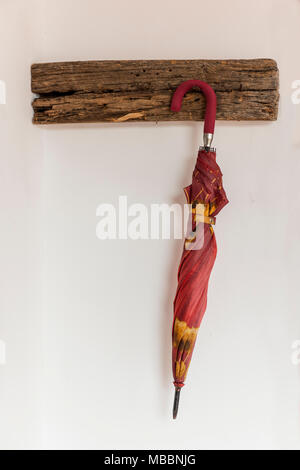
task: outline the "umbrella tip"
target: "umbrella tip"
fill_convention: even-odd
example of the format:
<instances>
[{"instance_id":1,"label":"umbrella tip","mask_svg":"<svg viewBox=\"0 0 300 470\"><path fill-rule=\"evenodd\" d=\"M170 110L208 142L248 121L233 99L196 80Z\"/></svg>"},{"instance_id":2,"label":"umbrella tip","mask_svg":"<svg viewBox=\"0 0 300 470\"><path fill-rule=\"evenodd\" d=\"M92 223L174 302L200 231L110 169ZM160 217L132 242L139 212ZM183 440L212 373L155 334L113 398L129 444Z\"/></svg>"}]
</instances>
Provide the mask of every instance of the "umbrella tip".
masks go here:
<instances>
[{"instance_id":1,"label":"umbrella tip","mask_svg":"<svg viewBox=\"0 0 300 470\"><path fill-rule=\"evenodd\" d=\"M179 403L181 387L175 387L174 403L173 406L173 419L176 419L178 413Z\"/></svg>"}]
</instances>

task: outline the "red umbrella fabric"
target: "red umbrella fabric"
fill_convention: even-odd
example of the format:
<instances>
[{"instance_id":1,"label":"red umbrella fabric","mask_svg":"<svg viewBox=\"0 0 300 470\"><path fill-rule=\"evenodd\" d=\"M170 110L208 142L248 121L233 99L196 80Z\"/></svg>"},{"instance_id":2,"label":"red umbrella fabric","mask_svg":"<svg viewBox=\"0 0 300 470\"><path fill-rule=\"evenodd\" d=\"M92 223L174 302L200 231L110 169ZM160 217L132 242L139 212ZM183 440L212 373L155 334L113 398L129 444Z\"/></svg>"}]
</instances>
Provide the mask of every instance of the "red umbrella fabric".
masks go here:
<instances>
[{"instance_id":1,"label":"red umbrella fabric","mask_svg":"<svg viewBox=\"0 0 300 470\"><path fill-rule=\"evenodd\" d=\"M192 227L192 233L186 238L178 273L178 285L174 303L174 316L172 334L172 359L175 394L173 413L173 418L177 416L180 392L186 378L199 328L207 306L207 294L209 279L217 254L217 246L213 226L215 222L215 217L228 202L222 183L222 173L216 161L216 151L210 147L213 138L216 109L216 100L214 91L207 83L196 80L191 80L180 85L173 96L171 110L179 111L183 96L191 88L197 86L206 94L207 104L204 131L204 147L200 148L192 179L192 184L184 189L187 201L191 208L190 226Z\"/></svg>"}]
</instances>

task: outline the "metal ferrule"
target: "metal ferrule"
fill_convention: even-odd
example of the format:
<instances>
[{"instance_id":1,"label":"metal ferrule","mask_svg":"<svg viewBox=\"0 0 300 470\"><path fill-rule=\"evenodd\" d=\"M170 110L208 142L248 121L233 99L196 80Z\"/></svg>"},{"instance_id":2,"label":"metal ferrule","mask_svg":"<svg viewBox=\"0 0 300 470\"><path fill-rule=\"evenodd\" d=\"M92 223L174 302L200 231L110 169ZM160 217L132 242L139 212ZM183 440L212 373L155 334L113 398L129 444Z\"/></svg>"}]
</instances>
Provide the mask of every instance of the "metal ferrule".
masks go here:
<instances>
[{"instance_id":1,"label":"metal ferrule","mask_svg":"<svg viewBox=\"0 0 300 470\"><path fill-rule=\"evenodd\" d=\"M203 151L216 152L216 148L214 147L207 147L201 146L200 145L199 150Z\"/></svg>"},{"instance_id":2,"label":"metal ferrule","mask_svg":"<svg viewBox=\"0 0 300 470\"><path fill-rule=\"evenodd\" d=\"M210 133L204 133L204 139L203 137L204 147L206 148L210 148L213 140L213 137L214 135Z\"/></svg>"}]
</instances>

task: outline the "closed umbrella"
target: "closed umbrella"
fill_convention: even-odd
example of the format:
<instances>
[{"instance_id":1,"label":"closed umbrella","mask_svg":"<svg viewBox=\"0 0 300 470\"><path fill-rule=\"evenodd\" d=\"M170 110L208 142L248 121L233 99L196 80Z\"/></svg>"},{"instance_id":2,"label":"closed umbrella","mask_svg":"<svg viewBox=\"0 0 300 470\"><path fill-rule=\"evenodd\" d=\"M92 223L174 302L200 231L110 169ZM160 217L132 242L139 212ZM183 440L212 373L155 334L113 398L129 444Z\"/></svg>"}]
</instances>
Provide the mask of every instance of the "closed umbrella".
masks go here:
<instances>
[{"instance_id":1,"label":"closed umbrella","mask_svg":"<svg viewBox=\"0 0 300 470\"><path fill-rule=\"evenodd\" d=\"M180 393L186 378L199 328L207 306L207 294L210 275L216 258L217 250L216 240L213 227L216 221L216 216L228 202L222 183L222 173L216 161L216 151L211 146L213 138L216 114L216 106L217 102L215 92L207 83L197 80L189 80L181 84L174 93L171 106L171 110L176 112L180 110L183 97L187 91L194 87L199 87L206 97L206 109L204 129L204 146L200 147L191 185L185 188L185 195L191 210L189 225L190 229L185 241L181 260L178 272L178 285L174 303L174 315L172 333L172 359L175 393L173 411L173 419L177 417Z\"/></svg>"}]
</instances>

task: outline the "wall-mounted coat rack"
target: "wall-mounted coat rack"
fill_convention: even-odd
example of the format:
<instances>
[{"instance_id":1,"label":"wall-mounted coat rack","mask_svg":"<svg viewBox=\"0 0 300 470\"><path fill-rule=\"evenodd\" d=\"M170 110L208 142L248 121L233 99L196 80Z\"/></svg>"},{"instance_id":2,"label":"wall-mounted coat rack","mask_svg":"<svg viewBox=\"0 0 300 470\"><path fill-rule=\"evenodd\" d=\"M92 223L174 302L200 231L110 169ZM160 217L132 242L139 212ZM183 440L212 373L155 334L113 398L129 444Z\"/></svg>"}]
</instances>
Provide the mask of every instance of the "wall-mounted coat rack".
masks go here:
<instances>
[{"instance_id":1,"label":"wall-mounted coat rack","mask_svg":"<svg viewBox=\"0 0 300 470\"><path fill-rule=\"evenodd\" d=\"M205 97L197 90L187 93L180 112L174 114L170 108L172 95L177 86L185 80L196 79L209 83L216 92L218 102L217 111L217 119L222 120L251 121L255 120L272 121L277 120L279 96L279 74L276 62L270 59L253 59L249 60L166 60L100 61L45 63L32 65L32 92L39 95L33 102L34 116L33 120L34 124L102 122L155 121L198 121L204 119L205 109Z\"/></svg>"}]
</instances>

